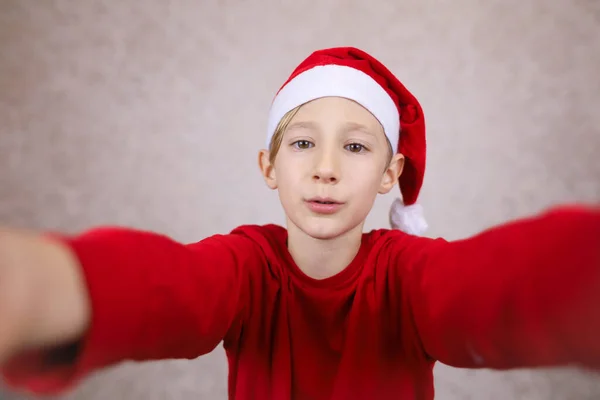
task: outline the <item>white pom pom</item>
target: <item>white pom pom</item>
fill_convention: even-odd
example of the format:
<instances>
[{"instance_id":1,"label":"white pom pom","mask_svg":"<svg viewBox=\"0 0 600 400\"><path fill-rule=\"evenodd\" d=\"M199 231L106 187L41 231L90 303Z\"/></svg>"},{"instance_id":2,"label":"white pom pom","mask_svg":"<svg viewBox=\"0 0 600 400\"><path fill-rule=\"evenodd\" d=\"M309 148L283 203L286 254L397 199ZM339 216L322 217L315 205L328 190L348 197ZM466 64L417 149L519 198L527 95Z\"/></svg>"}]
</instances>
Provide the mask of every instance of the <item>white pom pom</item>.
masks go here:
<instances>
[{"instance_id":1,"label":"white pom pom","mask_svg":"<svg viewBox=\"0 0 600 400\"><path fill-rule=\"evenodd\" d=\"M390 223L393 229L397 229L412 235L420 235L426 231L428 227L428 225L424 217L422 205L416 204L405 206L401 199L396 199L392 204L390 211Z\"/></svg>"}]
</instances>

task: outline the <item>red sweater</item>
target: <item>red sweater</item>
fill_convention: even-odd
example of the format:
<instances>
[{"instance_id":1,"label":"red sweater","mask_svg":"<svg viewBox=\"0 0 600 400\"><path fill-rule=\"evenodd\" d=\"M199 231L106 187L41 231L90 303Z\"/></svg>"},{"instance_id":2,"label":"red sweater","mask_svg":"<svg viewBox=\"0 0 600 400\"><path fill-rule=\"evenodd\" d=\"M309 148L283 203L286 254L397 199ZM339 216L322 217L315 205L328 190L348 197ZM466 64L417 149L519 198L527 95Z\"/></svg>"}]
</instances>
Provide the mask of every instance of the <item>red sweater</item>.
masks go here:
<instances>
[{"instance_id":1,"label":"red sweater","mask_svg":"<svg viewBox=\"0 0 600 400\"><path fill-rule=\"evenodd\" d=\"M157 234L118 228L101 228L67 239L80 259L87 280L93 312L92 326L72 358L51 364L51 352L19 356L2 371L10 384L48 394L65 389L92 371L123 361L197 357L211 351L223 340L229 361L229 398L239 400L266 399L432 399L434 395L432 368L436 360L452 366L497 369L575 364L596 368L600 365L600 210L564 208L490 229L474 237L453 242L409 236L399 231L379 230L364 234L360 252L345 270L329 279L315 280L300 272L286 249L286 230L277 226L243 226L226 235L217 235L187 246Z\"/></svg>"}]
</instances>

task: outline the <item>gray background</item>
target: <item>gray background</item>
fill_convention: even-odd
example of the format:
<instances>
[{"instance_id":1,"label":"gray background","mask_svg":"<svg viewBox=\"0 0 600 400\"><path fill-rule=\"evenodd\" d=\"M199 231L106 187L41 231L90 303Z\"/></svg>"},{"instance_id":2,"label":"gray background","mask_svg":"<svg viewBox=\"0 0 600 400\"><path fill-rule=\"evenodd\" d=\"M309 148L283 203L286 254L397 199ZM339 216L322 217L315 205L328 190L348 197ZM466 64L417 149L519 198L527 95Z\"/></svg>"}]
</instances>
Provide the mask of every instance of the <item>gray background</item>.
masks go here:
<instances>
[{"instance_id":1,"label":"gray background","mask_svg":"<svg viewBox=\"0 0 600 400\"><path fill-rule=\"evenodd\" d=\"M560 201L600 201L600 3L596 0L465 0L373 1L351 0L252 2L240 0L203 1L181 0L110 1L0 0L0 224L75 232L97 224L118 224L159 231L189 242L246 223L284 222L276 194L265 188L256 165L257 151L263 144L269 100L294 67L315 48L352 44L373 53L391 68L421 100L428 120L429 158L422 200L432 227L428 235L461 238L508 219L534 213ZM138 365L124 364L95 375L63 399L75 400L164 399L224 399L227 371L221 348L208 356L189 362L172 361ZM439 365L436 369L437 399L600 399L600 381L597 376L574 370L517 371L505 373L461 371ZM395 193L379 198L367 224L368 229L387 225L387 211Z\"/></svg>"}]
</instances>

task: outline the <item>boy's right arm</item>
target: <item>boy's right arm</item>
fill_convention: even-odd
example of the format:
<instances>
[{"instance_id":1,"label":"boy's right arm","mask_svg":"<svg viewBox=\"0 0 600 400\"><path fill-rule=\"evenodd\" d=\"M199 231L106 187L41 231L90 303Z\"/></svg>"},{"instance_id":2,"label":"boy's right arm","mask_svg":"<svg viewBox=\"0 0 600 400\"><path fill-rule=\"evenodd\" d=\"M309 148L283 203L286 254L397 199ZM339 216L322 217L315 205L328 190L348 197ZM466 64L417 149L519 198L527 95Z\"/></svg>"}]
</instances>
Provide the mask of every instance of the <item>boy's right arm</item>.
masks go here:
<instances>
[{"instance_id":1,"label":"boy's right arm","mask_svg":"<svg viewBox=\"0 0 600 400\"><path fill-rule=\"evenodd\" d=\"M11 386L41 393L51 393L63 390L91 371L126 360L147 360L173 358L194 358L212 351L227 334L230 328L242 313L248 289L248 279L244 279L251 265L257 262L256 247L245 238L235 235L216 235L191 245L183 245L159 234L122 228L99 228L74 237L55 237L7 231L0 236L0 354L11 359L1 359L3 376Z\"/></svg>"}]
</instances>

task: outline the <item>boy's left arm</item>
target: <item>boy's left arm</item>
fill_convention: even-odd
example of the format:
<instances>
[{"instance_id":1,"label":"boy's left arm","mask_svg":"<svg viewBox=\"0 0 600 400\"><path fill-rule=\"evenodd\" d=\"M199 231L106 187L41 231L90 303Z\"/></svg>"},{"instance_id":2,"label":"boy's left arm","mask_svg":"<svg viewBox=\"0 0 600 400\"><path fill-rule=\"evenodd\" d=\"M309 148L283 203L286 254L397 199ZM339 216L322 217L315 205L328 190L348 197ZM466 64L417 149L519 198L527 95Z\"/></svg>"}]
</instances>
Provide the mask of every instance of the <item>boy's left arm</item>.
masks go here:
<instances>
[{"instance_id":1,"label":"boy's left arm","mask_svg":"<svg viewBox=\"0 0 600 400\"><path fill-rule=\"evenodd\" d=\"M445 364L457 367L500 369L574 364L591 368L600 368L600 208L560 207L535 216L510 222L487 230L471 238L452 242L407 236L396 243L395 264L406 312L410 315L420 345L428 356Z\"/></svg>"}]
</instances>

